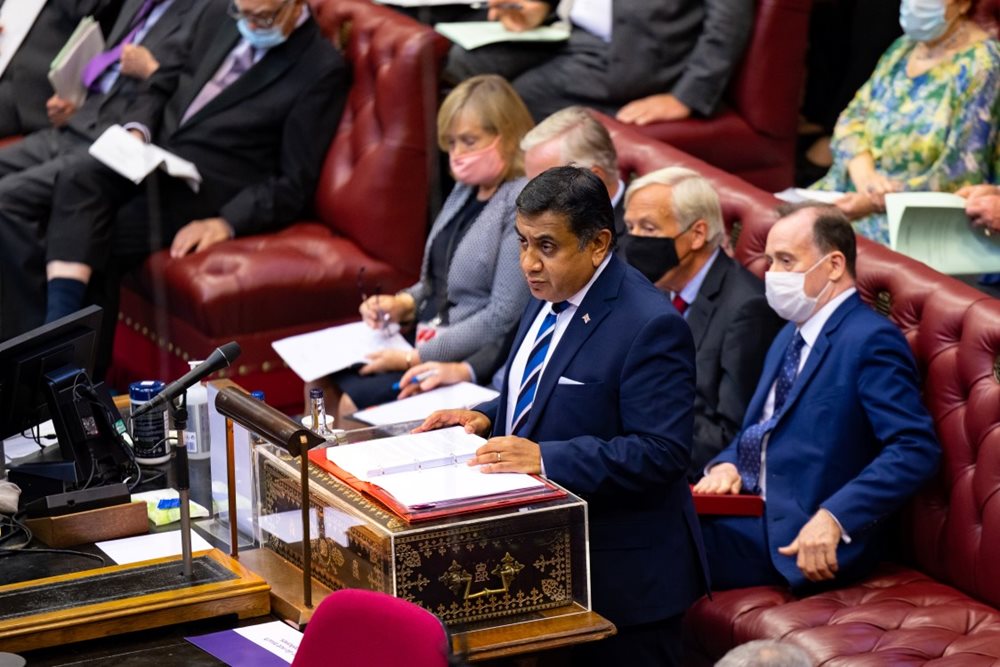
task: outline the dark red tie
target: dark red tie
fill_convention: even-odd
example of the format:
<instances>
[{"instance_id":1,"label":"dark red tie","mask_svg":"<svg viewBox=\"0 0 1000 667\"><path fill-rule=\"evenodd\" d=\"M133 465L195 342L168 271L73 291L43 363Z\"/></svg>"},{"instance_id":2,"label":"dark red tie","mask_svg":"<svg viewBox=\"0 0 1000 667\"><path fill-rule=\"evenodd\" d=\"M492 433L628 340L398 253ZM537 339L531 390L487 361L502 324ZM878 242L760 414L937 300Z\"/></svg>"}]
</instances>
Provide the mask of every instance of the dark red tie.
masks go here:
<instances>
[{"instance_id":1,"label":"dark red tie","mask_svg":"<svg viewBox=\"0 0 1000 667\"><path fill-rule=\"evenodd\" d=\"M683 315L689 304L681 297L679 293L673 297L672 302L675 307L679 313Z\"/></svg>"}]
</instances>

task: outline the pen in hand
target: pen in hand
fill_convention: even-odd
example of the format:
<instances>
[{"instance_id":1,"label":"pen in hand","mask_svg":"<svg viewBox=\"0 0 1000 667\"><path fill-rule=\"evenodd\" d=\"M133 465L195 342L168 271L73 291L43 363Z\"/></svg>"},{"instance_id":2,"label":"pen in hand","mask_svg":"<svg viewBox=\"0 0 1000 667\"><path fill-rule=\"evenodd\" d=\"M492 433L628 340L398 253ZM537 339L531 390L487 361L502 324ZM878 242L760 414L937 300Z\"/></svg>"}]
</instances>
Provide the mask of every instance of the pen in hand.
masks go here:
<instances>
[{"instance_id":1,"label":"pen in hand","mask_svg":"<svg viewBox=\"0 0 1000 667\"><path fill-rule=\"evenodd\" d=\"M433 376L438 374L438 370L427 370L429 371L413 376L407 384L418 384ZM400 390L402 386L401 382L397 382L392 385L393 390Z\"/></svg>"}]
</instances>

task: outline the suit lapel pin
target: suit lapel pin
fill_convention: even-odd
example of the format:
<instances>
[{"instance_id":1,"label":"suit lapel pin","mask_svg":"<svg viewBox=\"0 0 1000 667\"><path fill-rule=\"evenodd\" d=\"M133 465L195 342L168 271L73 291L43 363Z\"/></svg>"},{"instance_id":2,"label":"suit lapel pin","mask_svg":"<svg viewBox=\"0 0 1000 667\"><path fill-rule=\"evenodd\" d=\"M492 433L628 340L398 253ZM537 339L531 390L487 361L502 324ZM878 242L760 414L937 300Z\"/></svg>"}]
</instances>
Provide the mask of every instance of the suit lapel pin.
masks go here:
<instances>
[{"instance_id":1,"label":"suit lapel pin","mask_svg":"<svg viewBox=\"0 0 1000 667\"><path fill-rule=\"evenodd\" d=\"M589 313L585 313L582 317L582 321L583 320L585 324L589 324L590 318Z\"/></svg>"}]
</instances>

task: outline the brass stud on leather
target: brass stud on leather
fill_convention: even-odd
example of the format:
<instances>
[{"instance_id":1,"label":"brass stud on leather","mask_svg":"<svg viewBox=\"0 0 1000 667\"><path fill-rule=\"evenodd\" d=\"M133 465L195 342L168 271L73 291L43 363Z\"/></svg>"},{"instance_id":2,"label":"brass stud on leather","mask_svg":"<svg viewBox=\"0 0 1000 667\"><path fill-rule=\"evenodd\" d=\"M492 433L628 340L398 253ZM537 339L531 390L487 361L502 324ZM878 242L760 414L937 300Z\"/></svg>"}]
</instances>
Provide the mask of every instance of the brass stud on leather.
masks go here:
<instances>
[{"instance_id":1,"label":"brass stud on leather","mask_svg":"<svg viewBox=\"0 0 1000 667\"><path fill-rule=\"evenodd\" d=\"M874 310L886 317L889 317L891 313L892 301L891 293L887 290L880 290L877 294L873 306Z\"/></svg>"}]
</instances>

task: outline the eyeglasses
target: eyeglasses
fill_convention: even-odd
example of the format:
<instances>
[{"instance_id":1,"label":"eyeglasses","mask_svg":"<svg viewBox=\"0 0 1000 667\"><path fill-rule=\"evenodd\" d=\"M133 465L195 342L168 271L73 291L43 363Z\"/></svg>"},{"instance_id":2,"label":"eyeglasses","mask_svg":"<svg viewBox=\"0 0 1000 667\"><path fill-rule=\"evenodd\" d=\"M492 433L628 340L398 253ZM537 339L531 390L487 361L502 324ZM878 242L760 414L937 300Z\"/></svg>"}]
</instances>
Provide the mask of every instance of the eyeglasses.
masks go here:
<instances>
[{"instance_id":1,"label":"eyeglasses","mask_svg":"<svg viewBox=\"0 0 1000 667\"><path fill-rule=\"evenodd\" d=\"M241 10L234 0L230 4L227 12L230 17L237 20L243 19L265 29L271 28L277 20L279 15L291 4L296 0L285 0L278 8L271 12L248 12Z\"/></svg>"}]
</instances>

